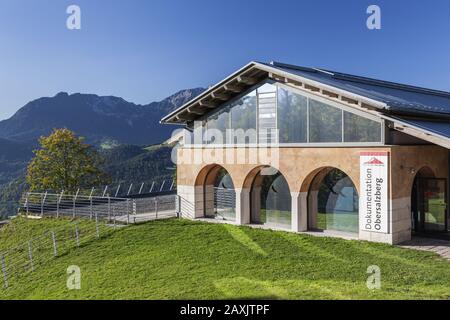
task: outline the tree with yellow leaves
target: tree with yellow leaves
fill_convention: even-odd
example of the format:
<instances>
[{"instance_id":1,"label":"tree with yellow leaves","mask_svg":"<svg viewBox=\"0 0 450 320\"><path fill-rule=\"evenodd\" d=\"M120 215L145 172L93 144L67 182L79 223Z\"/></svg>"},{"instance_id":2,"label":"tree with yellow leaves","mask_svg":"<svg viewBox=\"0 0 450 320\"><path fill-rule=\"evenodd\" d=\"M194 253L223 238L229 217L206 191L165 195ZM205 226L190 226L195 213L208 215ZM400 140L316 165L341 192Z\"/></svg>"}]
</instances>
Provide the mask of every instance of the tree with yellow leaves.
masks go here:
<instances>
[{"instance_id":1,"label":"tree with yellow leaves","mask_svg":"<svg viewBox=\"0 0 450 320\"><path fill-rule=\"evenodd\" d=\"M30 190L35 191L51 190L56 191L74 192L79 188L85 188L105 183L109 180L106 174L99 168L102 160L97 151L91 146L85 143L83 137L77 137L73 131L65 129L56 129L48 136L42 136L39 140L40 148L34 151L35 155L28 166L27 173L27 181L30 186Z\"/></svg>"}]
</instances>

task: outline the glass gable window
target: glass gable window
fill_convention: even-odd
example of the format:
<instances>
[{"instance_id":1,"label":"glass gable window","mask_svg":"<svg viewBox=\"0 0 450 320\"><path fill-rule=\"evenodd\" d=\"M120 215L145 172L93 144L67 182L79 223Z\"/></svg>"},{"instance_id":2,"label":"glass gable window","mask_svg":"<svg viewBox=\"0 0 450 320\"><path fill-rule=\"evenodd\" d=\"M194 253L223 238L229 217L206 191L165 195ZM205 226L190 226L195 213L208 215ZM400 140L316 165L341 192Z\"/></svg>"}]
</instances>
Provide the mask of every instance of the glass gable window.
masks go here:
<instances>
[{"instance_id":1,"label":"glass gable window","mask_svg":"<svg viewBox=\"0 0 450 320\"><path fill-rule=\"evenodd\" d=\"M220 110L216 113L207 118L207 122L206 135L205 139L207 144L226 144L227 133L230 127L229 114L229 108L225 108Z\"/></svg>"},{"instance_id":2,"label":"glass gable window","mask_svg":"<svg viewBox=\"0 0 450 320\"><path fill-rule=\"evenodd\" d=\"M312 99L309 99L309 106L310 122L309 126L310 130L309 142L342 142L342 110Z\"/></svg>"},{"instance_id":3,"label":"glass gable window","mask_svg":"<svg viewBox=\"0 0 450 320\"><path fill-rule=\"evenodd\" d=\"M344 142L376 142L381 141L381 123L368 119L346 111L344 111Z\"/></svg>"},{"instance_id":4,"label":"glass gable window","mask_svg":"<svg viewBox=\"0 0 450 320\"><path fill-rule=\"evenodd\" d=\"M232 128L231 137L231 143L244 144L253 143L253 144L257 142L256 133L256 114L257 102L256 91L253 91L248 94L242 98L231 104L231 130Z\"/></svg>"},{"instance_id":5,"label":"glass gable window","mask_svg":"<svg viewBox=\"0 0 450 320\"><path fill-rule=\"evenodd\" d=\"M307 98L279 87L278 92L278 117L279 139L280 143L307 143Z\"/></svg>"},{"instance_id":6,"label":"glass gable window","mask_svg":"<svg viewBox=\"0 0 450 320\"><path fill-rule=\"evenodd\" d=\"M226 144L230 145L243 144L265 144L270 143L291 144L318 143L381 143L383 132L382 121L371 120L363 116L345 110L341 107L322 102L319 98L315 99L292 90L281 84L263 83L263 84L238 98L226 103L216 112L203 119L205 132L204 141L208 144Z\"/></svg>"}]
</instances>

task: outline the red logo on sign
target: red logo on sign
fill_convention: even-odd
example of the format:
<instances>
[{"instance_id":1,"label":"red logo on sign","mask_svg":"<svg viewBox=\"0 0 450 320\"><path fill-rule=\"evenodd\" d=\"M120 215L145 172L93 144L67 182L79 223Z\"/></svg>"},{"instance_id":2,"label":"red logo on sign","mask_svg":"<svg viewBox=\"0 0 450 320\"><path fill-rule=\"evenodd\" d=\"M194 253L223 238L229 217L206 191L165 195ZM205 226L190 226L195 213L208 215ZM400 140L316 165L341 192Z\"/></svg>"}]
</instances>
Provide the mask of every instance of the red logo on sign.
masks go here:
<instances>
[{"instance_id":1,"label":"red logo on sign","mask_svg":"<svg viewBox=\"0 0 450 320\"><path fill-rule=\"evenodd\" d=\"M365 165L369 165L382 166L384 165L384 163L378 159L374 157L372 157L369 161L364 163Z\"/></svg>"}]
</instances>

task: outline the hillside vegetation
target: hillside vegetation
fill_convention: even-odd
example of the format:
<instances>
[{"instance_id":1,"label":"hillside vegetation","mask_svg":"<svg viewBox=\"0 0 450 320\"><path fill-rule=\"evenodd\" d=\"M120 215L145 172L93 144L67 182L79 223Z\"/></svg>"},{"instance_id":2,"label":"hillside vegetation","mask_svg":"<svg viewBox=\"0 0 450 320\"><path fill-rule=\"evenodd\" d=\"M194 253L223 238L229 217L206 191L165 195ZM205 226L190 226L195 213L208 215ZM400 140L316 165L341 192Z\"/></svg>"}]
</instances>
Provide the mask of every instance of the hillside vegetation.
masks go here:
<instances>
[{"instance_id":1,"label":"hillside vegetation","mask_svg":"<svg viewBox=\"0 0 450 320\"><path fill-rule=\"evenodd\" d=\"M120 228L106 237L86 244L52 260L45 266L15 282L6 290L0 289L0 299L235 299L239 298L280 299L450 299L450 262L442 259L435 254L361 241L350 241L220 224L215 224L174 219L169 219ZM0 231L0 249L5 248L34 234L60 222L55 220L27 221L18 220ZM66 288L67 275L66 270L69 265L78 265L81 270L81 290L70 290ZM370 290L366 287L367 267L375 264L381 268L381 290Z\"/></svg>"},{"instance_id":2,"label":"hillside vegetation","mask_svg":"<svg viewBox=\"0 0 450 320\"><path fill-rule=\"evenodd\" d=\"M103 150L102 153L105 159L104 169L111 177L112 185L125 184L134 183L137 187L141 182L146 182L148 187L152 181L157 181L160 183L164 180L168 181L172 179L174 174L174 165L171 160L172 147L168 145L154 145L150 147L137 146L133 145L122 145L107 150ZM23 192L27 189L25 178L25 169L23 169L19 177L8 183L0 186L0 218L3 216L13 215L17 212L18 202Z\"/></svg>"}]
</instances>

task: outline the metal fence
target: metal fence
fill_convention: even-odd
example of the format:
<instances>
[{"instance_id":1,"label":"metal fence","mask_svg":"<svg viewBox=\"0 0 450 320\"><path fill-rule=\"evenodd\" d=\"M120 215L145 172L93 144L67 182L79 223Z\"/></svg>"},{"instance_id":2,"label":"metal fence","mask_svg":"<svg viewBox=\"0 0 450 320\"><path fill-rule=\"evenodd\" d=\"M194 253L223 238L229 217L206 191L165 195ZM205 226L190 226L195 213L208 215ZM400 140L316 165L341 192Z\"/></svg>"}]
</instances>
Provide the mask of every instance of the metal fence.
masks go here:
<instances>
[{"instance_id":1,"label":"metal fence","mask_svg":"<svg viewBox=\"0 0 450 320\"><path fill-rule=\"evenodd\" d=\"M126 198L90 196L75 194L75 195L27 192L23 195L20 201L19 214L30 218L37 217L70 218L65 225L51 229L38 236L32 238L18 246L0 252L0 267L4 288L8 288L14 280L35 271L40 266L74 248L99 238L115 229L119 225L179 216L181 206L179 198L176 194L168 194L150 197Z\"/></svg>"},{"instance_id":2,"label":"metal fence","mask_svg":"<svg viewBox=\"0 0 450 320\"><path fill-rule=\"evenodd\" d=\"M129 198L122 198L106 196L105 197L80 195L78 194L73 195L45 193L38 193L28 192L23 195L20 201L19 214L28 216L37 216L41 217L48 216L59 218L60 217L87 218L91 220L95 217L99 219L114 223L132 223L170 217L178 216L177 194L169 194L149 197Z\"/></svg>"},{"instance_id":3,"label":"metal fence","mask_svg":"<svg viewBox=\"0 0 450 320\"><path fill-rule=\"evenodd\" d=\"M115 229L100 222L96 217L95 222L83 220L69 221L65 224L56 228L50 229L38 236L32 238L18 246L0 252L0 263L3 286L5 290L12 285L15 280L34 272L41 266L46 264L51 260L66 253L75 248L107 235Z\"/></svg>"}]
</instances>

